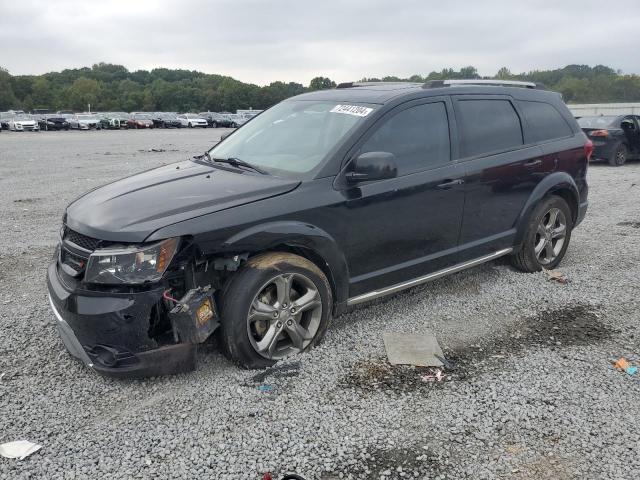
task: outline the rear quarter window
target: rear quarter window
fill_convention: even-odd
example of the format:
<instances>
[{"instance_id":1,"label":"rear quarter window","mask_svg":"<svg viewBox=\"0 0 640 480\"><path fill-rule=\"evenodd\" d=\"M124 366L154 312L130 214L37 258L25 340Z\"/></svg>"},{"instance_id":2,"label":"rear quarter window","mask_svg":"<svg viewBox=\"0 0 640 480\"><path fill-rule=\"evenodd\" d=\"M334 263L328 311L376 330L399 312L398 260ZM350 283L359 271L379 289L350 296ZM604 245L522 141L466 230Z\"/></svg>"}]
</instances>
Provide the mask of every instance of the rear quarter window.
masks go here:
<instances>
[{"instance_id":1,"label":"rear quarter window","mask_svg":"<svg viewBox=\"0 0 640 480\"><path fill-rule=\"evenodd\" d=\"M461 139L461 151L462 157L474 156L516 148L523 145L523 139L520 118L509 100L495 99L464 99L457 102L458 115L457 120L460 127Z\"/></svg>"},{"instance_id":2,"label":"rear quarter window","mask_svg":"<svg viewBox=\"0 0 640 480\"><path fill-rule=\"evenodd\" d=\"M527 101L517 101L518 105L526 122L525 135L527 143L533 143L547 141L572 136L573 132L569 125L557 110L551 105L543 102Z\"/></svg>"}]
</instances>

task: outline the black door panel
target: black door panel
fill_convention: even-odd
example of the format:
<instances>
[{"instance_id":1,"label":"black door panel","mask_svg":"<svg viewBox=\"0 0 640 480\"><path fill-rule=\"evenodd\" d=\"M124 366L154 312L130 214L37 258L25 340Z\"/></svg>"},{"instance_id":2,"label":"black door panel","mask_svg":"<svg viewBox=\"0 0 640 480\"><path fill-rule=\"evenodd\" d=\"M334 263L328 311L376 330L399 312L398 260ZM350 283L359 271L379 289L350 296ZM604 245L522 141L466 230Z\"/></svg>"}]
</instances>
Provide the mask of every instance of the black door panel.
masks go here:
<instances>
[{"instance_id":1,"label":"black door panel","mask_svg":"<svg viewBox=\"0 0 640 480\"><path fill-rule=\"evenodd\" d=\"M553 168L553 159L543 156L542 148L535 146L465 162L466 176L466 197L464 217L460 239L461 259L465 260L482 256L510 246L515 235L515 223L527 200L540 180Z\"/></svg>"},{"instance_id":2,"label":"black door panel","mask_svg":"<svg viewBox=\"0 0 640 480\"><path fill-rule=\"evenodd\" d=\"M464 168L451 161L450 121L453 114L449 97L409 102L399 106L380 119L351 153L353 158L364 152L377 151L390 153L394 156L399 177L361 184L341 189L346 200L343 208L349 228L345 250L350 276L350 295L355 296L371 290L407 280L455 263L457 246L464 203Z\"/></svg>"},{"instance_id":3,"label":"black door panel","mask_svg":"<svg viewBox=\"0 0 640 480\"><path fill-rule=\"evenodd\" d=\"M463 177L464 170L460 165L452 164L447 166L394 179L353 188L344 192L350 198L345 201L350 228L345 252L351 276L350 296L354 296L374 289L403 281L456 263L456 249L464 203L464 187L459 182L446 189L437 188L446 180Z\"/></svg>"}]
</instances>

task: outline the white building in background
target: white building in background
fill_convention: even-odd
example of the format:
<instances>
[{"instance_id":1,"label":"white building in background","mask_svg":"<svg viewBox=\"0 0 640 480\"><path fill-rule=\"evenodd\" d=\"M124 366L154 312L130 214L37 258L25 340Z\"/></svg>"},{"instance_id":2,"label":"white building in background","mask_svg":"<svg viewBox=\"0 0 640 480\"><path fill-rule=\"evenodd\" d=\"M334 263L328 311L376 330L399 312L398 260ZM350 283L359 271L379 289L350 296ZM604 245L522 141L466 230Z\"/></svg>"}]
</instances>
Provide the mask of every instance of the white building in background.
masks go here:
<instances>
[{"instance_id":1,"label":"white building in background","mask_svg":"<svg viewBox=\"0 0 640 480\"><path fill-rule=\"evenodd\" d=\"M578 117L582 116L601 115L620 115L631 114L640 115L640 103L609 103L607 104L568 104L567 106L574 116Z\"/></svg>"}]
</instances>

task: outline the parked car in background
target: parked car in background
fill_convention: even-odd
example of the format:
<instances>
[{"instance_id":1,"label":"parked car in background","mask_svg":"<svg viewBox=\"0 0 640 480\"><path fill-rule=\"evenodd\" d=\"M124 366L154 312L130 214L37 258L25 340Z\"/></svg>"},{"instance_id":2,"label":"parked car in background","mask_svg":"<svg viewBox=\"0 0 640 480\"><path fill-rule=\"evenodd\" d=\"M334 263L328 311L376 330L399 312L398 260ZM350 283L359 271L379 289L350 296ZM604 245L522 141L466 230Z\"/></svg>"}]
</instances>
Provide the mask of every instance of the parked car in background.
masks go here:
<instances>
[{"instance_id":1,"label":"parked car in background","mask_svg":"<svg viewBox=\"0 0 640 480\"><path fill-rule=\"evenodd\" d=\"M153 121L156 128L182 128L182 123L177 117L177 113L165 112L158 112L153 115Z\"/></svg>"},{"instance_id":2,"label":"parked car in background","mask_svg":"<svg viewBox=\"0 0 640 480\"><path fill-rule=\"evenodd\" d=\"M9 120L13 117L13 114L9 112L5 111L6 112L0 112L0 127L3 129L8 130L8 124Z\"/></svg>"},{"instance_id":3,"label":"parked car in background","mask_svg":"<svg viewBox=\"0 0 640 480\"><path fill-rule=\"evenodd\" d=\"M206 119L209 127L216 128L222 127L226 128L230 128L233 122L226 116L220 113L212 112L201 112L199 115Z\"/></svg>"},{"instance_id":4,"label":"parked car in background","mask_svg":"<svg viewBox=\"0 0 640 480\"><path fill-rule=\"evenodd\" d=\"M128 128L138 129L145 128L154 128L154 123L151 114L147 113L132 113L130 118L127 122Z\"/></svg>"},{"instance_id":5,"label":"parked car in background","mask_svg":"<svg viewBox=\"0 0 640 480\"><path fill-rule=\"evenodd\" d=\"M228 118L230 128L236 128L241 126L245 124L248 120L245 116L237 114L226 114L227 120Z\"/></svg>"},{"instance_id":6,"label":"parked car in background","mask_svg":"<svg viewBox=\"0 0 640 480\"><path fill-rule=\"evenodd\" d=\"M177 119L181 122L182 127L194 128L192 127L198 127L207 128L208 124L207 120L199 115L190 113L185 114L177 115Z\"/></svg>"},{"instance_id":7,"label":"parked car in background","mask_svg":"<svg viewBox=\"0 0 640 480\"><path fill-rule=\"evenodd\" d=\"M63 130L69 130L70 125L65 116L54 114L44 114L37 117L38 124L40 129L43 130L48 131L52 130L56 131Z\"/></svg>"},{"instance_id":8,"label":"parked car in background","mask_svg":"<svg viewBox=\"0 0 640 480\"><path fill-rule=\"evenodd\" d=\"M103 129L116 130L121 128L121 121L118 115L112 112L103 112L95 115L100 119L100 127Z\"/></svg>"},{"instance_id":9,"label":"parked car in background","mask_svg":"<svg viewBox=\"0 0 640 480\"><path fill-rule=\"evenodd\" d=\"M74 114L69 116L68 119L69 125L71 129L86 130L101 129L100 119L96 115L87 113L81 114Z\"/></svg>"},{"instance_id":10,"label":"parked car in background","mask_svg":"<svg viewBox=\"0 0 640 480\"><path fill-rule=\"evenodd\" d=\"M120 124L120 129L124 129L128 128L128 122L132 116L128 113L124 112L112 112L112 114L113 118L118 120Z\"/></svg>"},{"instance_id":11,"label":"parked car in background","mask_svg":"<svg viewBox=\"0 0 640 480\"><path fill-rule=\"evenodd\" d=\"M39 131L40 128L36 119L31 116L27 114L22 113L18 113L9 118L7 122L8 130L17 131Z\"/></svg>"},{"instance_id":12,"label":"parked car in background","mask_svg":"<svg viewBox=\"0 0 640 480\"><path fill-rule=\"evenodd\" d=\"M578 118L578 123L589 139L593 142L594 148L593 158L607 160L612 166L621 166L629 159L640 158L640 117L636 115L623 115L615 116L601 115L599 116L586 116Z\"/></svg>"}]
</instances>

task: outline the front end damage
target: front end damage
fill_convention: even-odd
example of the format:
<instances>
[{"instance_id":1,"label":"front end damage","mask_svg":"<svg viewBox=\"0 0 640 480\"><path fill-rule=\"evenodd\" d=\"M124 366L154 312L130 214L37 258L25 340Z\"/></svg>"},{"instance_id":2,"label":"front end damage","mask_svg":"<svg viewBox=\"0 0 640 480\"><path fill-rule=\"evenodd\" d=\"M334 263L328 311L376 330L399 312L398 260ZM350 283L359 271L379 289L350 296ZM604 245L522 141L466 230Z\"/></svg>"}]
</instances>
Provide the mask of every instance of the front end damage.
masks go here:
<instances>
[{"instance_id":1,"label":"front end damage","mask_svg":"<svg viewBox=\"0 0 640 480\"><path fill-rule=\"evenodd\" d=\"M68 351L86 365L103 374L116 377L140 377L173 374L195 369L197 361L197 346L206 340L219 326L219 313L216 306L216 293L221 287L228 272L225 268L236 263L225 259L221 264L205 259L198 259L196 248L183 238L160 278L135 284L109 284L87 281L87 277L94 278L87 270L98 252L113 252L116 246L83 235L65 228L53 262L49 265L47 277L50 304L55 316L59 333ZM136 253L136 261L145 259Z\"/></svg>"}]
</instances>

